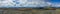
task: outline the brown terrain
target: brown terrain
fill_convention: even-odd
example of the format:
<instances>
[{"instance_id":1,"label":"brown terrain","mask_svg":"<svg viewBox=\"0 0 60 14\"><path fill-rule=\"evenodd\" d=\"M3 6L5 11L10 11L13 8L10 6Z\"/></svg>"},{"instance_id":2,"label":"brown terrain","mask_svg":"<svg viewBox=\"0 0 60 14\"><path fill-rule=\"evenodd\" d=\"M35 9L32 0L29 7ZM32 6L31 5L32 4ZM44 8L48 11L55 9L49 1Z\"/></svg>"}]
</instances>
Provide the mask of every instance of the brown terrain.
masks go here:
<instances>
[{"instance_id":1,"label":"brown terrain","mask_svg":"<svg viewBox=\"0 0 60 14\"><path fill-rule=\"evenodd\" d=\"M4 8L6 9L0 8L0 14L60 14L60 10L59 9L53 10L38 10L30 8L22 8L14 9L10 8L12 9L8 8Z\"/></svg>"}]
</instances>

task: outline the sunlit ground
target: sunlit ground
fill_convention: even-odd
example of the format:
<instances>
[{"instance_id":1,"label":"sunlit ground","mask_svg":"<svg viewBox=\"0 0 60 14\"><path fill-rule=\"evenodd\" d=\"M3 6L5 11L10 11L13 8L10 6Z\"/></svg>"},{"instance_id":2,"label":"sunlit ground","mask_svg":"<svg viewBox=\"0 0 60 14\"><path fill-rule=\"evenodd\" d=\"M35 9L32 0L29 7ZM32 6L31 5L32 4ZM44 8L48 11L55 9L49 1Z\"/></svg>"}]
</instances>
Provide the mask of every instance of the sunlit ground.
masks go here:
<instances>
[{"instance_id":1,"label":"sunlit ground","mask_svg":"<svg viewBox=\"0 0 60 14\"><path fill-rule=\"evenodd\" d=\"M12 9L10 8L11 9L7 8L4 9L0 8L0 14L60 14L60 9L52 10L44 10L40 9L42 10L37 9L25 8L19 8L19 10L17 9ZM26 9L26 10L25 11L25 9ZM29 9L29 10L28 11L28 9Z\"/></svg>"}]
</instances>

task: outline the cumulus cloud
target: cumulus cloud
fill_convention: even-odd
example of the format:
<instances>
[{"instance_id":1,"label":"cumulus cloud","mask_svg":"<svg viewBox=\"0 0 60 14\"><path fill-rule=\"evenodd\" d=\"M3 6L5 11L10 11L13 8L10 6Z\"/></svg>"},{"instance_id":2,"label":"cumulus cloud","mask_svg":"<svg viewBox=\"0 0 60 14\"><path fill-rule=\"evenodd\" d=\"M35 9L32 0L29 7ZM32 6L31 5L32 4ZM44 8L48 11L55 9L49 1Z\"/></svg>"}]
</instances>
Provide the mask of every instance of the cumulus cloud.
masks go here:
<instances>
[{"instance_id":1,"label":"cumulus cloud","mask_svg":"<svg viewBox=\"0 0 60 14\"><path fill-rule=\"evenodd\" d=\"M12 0L8 0L8 4L6 5L5 3L2 7L5 5L6 7L11 6L9 7L44 7L50 5L52 4L50 2L46 2L43 0L30 0L32 1L24 0L20 0L20 4L15 4L17 3L12 2ZM2 5L2 4L1 3L1 5ZM17 6L15 6L15 5L16 5Z\"/></svg>"}]
</instances>

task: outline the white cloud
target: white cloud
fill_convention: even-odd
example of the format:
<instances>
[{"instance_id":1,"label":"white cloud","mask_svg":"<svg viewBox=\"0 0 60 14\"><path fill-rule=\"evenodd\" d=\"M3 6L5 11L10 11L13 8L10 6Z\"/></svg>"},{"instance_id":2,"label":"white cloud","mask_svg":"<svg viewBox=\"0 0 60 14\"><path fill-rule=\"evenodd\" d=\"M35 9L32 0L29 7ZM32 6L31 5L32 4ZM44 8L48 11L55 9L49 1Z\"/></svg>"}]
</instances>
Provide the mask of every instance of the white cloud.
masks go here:
<instances>
[{"instance_id":1,"label":"white cloud","mask_svg":"<svg viewBox=\"0 0 60 14\"><path fill-rule=\"evenodd\" d=\"M44 0L38 0L35 2L36 1L31 2L27 2L27 0L20 0L20 3L24 5L22 6L21 7L25 6L23 7L28 7L28 6L32 7L36 7L41 5L41 7L42 7L52 4L48 2L48 5L45 1L44 3ZM14 6L16 4L11 1L13 0L8 0L8 2L7 6L10 5L10 6ZM18 5L15 7L20 6L20 4ZM5 3L5 2L4 1L4 3ZM3 6L4 6L4 5L3 4Z\"/></svg>"}]
</instances>

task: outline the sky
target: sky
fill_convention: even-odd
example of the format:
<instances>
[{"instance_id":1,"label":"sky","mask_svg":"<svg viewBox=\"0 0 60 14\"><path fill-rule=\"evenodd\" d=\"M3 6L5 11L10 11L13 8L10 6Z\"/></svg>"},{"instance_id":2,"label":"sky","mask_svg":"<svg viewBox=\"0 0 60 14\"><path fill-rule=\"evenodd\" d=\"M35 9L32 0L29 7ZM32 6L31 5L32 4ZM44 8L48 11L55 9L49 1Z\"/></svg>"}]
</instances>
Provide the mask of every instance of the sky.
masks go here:
<instances>
[{"instance_id":1,"label":"sky","mask_svg":"<svg viewBox=\"0 0 60 14\"><path fill-rule=\"evenodd\" d=\"M50 2L54 5L52 6L59 7L60 7L60 0L50 0L49 2Z\"/></svg>"},{"instance_id":2,"label":"sky","mask_svg":"<svg viewBox=\"0 0 60 14\"><path fill-rule=\"evenodd\" d=\"M48 6L48 5L52 4L53 6L52 7L60 7L60 0L28 0L26 1L26 0L23 0L21 1L21 0L18 1L18 0L13 0L14 1L10 0L9 2L7 2L8 0L2 1L0 0L0 2L1 4L0 5L2 5L2 6L0 6L1 7L5 6L5 7L9 7L8 5L10 5L11 8L11 6L14 7L14 5L17 5L17 6L15 6L15 7L44 7L44 6ZM11 3L10 1L12 1ZM7 4L7 3L9 3L9 4ZM3 2L1 3L1 2ZM20 2L19 1L20 1ZM7 3L6 2L7 2ZM3 4L2 4L3 3ZM12 3L12 4L11 4ZM5 4L6 4L6 5ZM21 6L20 6L21 5Z\"/></svg>"},{"instance_id":3,"label":"sky","mask_svg":"<svg viewBox=\"0 0 60 14\"><path fill-rule=\"evenodd\" d=\"M52 4L52 7L60 7L60 0L45 0L45 2L48 2Z\"/></svg>"}]
</instances>

